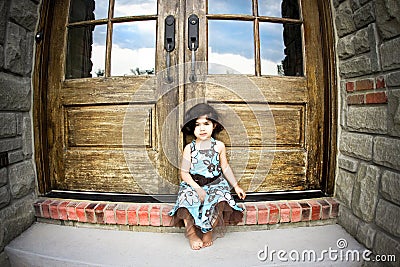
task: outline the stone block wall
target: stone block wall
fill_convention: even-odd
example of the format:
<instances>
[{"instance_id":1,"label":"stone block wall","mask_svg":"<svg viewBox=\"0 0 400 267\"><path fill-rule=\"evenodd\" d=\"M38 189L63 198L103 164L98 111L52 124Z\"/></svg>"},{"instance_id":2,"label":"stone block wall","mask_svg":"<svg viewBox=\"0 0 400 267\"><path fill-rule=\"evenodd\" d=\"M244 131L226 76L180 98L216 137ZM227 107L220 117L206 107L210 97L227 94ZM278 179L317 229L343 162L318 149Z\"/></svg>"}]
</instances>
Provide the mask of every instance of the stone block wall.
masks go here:
<instances>
[{"instance_id":1,"label":"stone block wall","mask_svg":"<svg viewBox=\"0 0 400 267\"><path fill-rule=\"evenodd\" d=\"M393 254L400 260L400 70L400 1L394 0L333 0L334 23L336 28L337 65L340 82L340 111L338 167L335 192L337 198L342 203L338 221L357 239L376 254Z\"/></svg>"},{"instance_id":2,"label":"stone block wall","mask_svg":"<svg viewBox=\"0 0 400 267\"><path fill-rule=\"evenodd\" d=\"M0 124L0 266L7 266L8 262L4 251L4 247L33 223L34 219L34 210L32 205L36 198L36 176L34 168L32 141L32 124L31 113L32 99L31 78L34 44L34 34L38 18L38 1L30 0L0 0Z\"/></svg>"}]
</instances>

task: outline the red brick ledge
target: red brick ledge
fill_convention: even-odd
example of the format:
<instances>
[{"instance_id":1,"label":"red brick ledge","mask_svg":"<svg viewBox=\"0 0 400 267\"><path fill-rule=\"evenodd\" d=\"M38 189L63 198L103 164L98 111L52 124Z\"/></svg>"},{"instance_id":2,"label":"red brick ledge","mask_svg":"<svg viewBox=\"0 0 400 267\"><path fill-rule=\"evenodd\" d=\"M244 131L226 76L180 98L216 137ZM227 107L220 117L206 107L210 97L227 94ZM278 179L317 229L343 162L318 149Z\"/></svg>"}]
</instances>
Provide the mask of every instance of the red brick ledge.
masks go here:
<instances>
[{"instance_id":1,"label":"red brick ledge","mask_svg":"<svg viewBox=\"0 0 400 267\"><path fill-rule=\"evenodd\" d=\"M146 226L170 226L171 218L168 214L173 205L172 204L158 203L154 204L146 203L125 203L103 202L83 201L48 198L40 198L34 204L36 218L42 218L65 221L71 221L96 224L113 225ZM339 209L339 204L334 198L328 197L322 198L284 201L249 202L238 204L245 209L243 220L239 225L260 225L284 223L291 223L313 221L317 221L337 218Z\"/></svg>"}]
</instances>

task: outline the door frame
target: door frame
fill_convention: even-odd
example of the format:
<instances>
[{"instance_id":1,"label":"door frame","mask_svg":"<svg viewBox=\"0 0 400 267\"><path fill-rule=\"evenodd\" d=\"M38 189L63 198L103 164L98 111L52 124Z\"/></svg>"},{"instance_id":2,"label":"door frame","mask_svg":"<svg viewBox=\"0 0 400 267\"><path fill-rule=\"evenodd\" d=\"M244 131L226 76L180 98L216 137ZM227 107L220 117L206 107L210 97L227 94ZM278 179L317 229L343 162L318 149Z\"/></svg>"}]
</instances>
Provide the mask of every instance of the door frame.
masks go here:
<instances>
[{"instance_id":1,"label":"door frame","mask_svg":"<svg viewBox=\"0 0 400 267\"><path fill-rule=\"evenodd\" d=\"M72 192L66 192L52 191L52 183L50 177L48 149L48 139L51 137L48 135L47 110L47 97L48 89L47 85L48 75L47 63L49 62L50 41L52 30L50 26L54 18L52 10L53 10L54 1L48 0L42 0L40 8L40 14L37 29L38 36L36 44L33 74L32 72L33 100L34 150L37 174L39 194L64 198L85 199L119 201L141 202L150 201L154 202L174 200L175 196L172 195L158 196L154 199L151 195L133 194L104 194ZM327 195L333 195L334 191L336 169L337 141L338 105L337 83L334 40L334 32L331 3L320 0L318 5L320 16L322 43L322 54L324 78L322 82L325 88L324 95L325 102L324 113L324 127L322 165L322 173L321 190L262 193L249 194L246 201L259 201L283 199L295 199L326 196Z\"/></svg>"},{"instance_id":2,"label":"door frame","mask_svg":"<svg viewBox=\"0 0 400 267\"><path fill-rule=\"evenodd\" d=\"M338 99L336 56L334 30L332 11L333 9L331 1L325 1L323 0L318 2L321 18L322 48L322 52L324 67L324 79L325 95L324 130L324 143L326 144L324 149L323 156L322 176L323 176L321 187L326 195L332 196L334 192L336 173L337 145L338 113L339 109Z\"/></svg>"}]
</instances>

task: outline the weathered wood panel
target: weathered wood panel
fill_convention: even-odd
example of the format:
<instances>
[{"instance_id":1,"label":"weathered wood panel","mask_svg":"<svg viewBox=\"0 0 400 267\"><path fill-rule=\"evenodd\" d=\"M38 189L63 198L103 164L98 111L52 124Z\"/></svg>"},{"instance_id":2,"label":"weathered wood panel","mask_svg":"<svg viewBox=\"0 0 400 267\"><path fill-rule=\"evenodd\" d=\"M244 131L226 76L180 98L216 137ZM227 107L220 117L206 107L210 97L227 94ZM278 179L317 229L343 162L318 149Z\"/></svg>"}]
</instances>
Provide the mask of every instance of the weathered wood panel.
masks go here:
<instances>
[{"instance_id":1,"label":"weathered wood panel","mask_svg":"<svg viewBox=\"0 0 400 267\"><path fill-rule=\"evenodd\" d=\"M143 148L142 150L131 151L115 150L78 150L76 149L67 151L64 155L65 165L65 176L58 179L57 186L59 189L107 192L139 193L158 193L158 180L154 165L152 164L153 152Z\"/></svg>"},{"instance_id":2,"label":"weathered wood panel","mask_svg":"<svg viewBox=\"0 0 400 267\"><path fill-rule=\"evenodd\" d=\"M307 153L305 150L279 151L263 150L254 148L250 149L242 148L228 148L228 160L241 186L246 190L250 190L257 192L288 190L305 190L307 185L306 178L306 169Z\"/></svg>"},{"instance_id":3,"label":"weathered wood panel","mask_svg":"<svg viewBox=\"0 0 400 267\"><path fill-rule=\"evenodd\" d=\"M303 77L253 77L242 75L208 75L206 82L206 97L213 100L231 102L249 102L266 101L270 103L304 103L308 101L307 80Z\"/></svg>"},{"instance_id":4,"label":"weathered wood panel","mask_svg":"<svg viewBox=\"0 0 400 267\"><path fill-rule=\"evenodd\" d=\"M212 104L220 114L222 119L222 123L225 128L217 137L228 146L248 146L252 147L263 146L274 147L272 146L283 147L302 147L304 144L304 121L305 105L280 105L274 104L270 105L266 104L233 104Z\"/></svg>"},{"instance_id":5,"label":"weathered wood panel","mask_svg":"<svg viewBox=\"0 0 400 267\"><path fill-rule=\"evenodd\" d=\"M111 105L109 106L94 106L72 107L66 107L66 135L68 147L112 147L151 146L151 140L152 110L155 105ZM126 133L123 139L123 132Z\"/></svg>"},{"instance_id":6,"label":"weathered wood panel","mask_svg":"<svg viewBox=\"0 0 400 267\"><path fill-rule=\"evenodd\" d=\"M324 138L325 133L324 120L324 113L330 111L325 111L326 103L325 102L324 71L323 54L327 52L322 51L322 41L320 21L320 12L318 8L312 8L318 6L318 0L310 0L306 1L302 1L302 8L308 11L307 18L304 19L304 31L305 47L309 50L305 55L305 69L308 82L308 89L307 122L307 148L309 160L307 163L307 175L310 188L319 188L321 184L323 174L322 169L324 153L324 149L326 145Z\"/></svg>"},{"instance_id":7,"label":"weathered wood panel","mask_svg":"<svg viewBox=\"0 0 400 267\"><path fill-rule=\"evenodd\" d=\"M64 105L82 105L86 104L119 103L144 102L153 102L157 101L156 86L157 81L155 77L143 76L138 77L123 77L101 78L93 78L74 80L67 80L63 82L61 93L61 100Z\"/></svg>"}]
</instances>

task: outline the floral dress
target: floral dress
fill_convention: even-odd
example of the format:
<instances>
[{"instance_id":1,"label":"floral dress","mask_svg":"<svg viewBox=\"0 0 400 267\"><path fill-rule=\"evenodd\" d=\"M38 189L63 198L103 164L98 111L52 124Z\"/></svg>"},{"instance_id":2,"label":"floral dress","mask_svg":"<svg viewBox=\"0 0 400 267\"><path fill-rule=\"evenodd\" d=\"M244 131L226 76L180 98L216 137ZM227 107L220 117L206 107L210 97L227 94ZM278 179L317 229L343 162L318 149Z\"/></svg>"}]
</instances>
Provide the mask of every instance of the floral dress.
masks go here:
<instances>
[{"instance_id":1,"label":"floral dress","mask_svg":"<svg viewBox=\"0 0 400 267\"><path fill-rule=\"evenodd\" d=\"M223 176L219 160L219 154L217 150L215 139L211 138L211 149L202 150L196 149L196 142L194 141L190 144L191 152L191 167L189 172L193 177L197 175L209 179L215 179L214 181L201 187L206 191L206 196L204 202L202 203L196 191L190 185L185 182L181 182L176 203L174 207L169 213L170 217L176 215L178 209L185 208L189 213L193 219L193 224L204 233L211 231L216 220L219 217L231 224L238 223L241 219L243 209L238 206L230 193L230 188L228 182ZM219 204L225 202L224 212L218 211ZM219 225L228 223L220 220L218 223ZM235 212L236 216L231 216ZM239 217L237 215L239 211ZM229 214L227 219L227 214ZM232 219L234 217L237 219Z\"/></svg>"}]
</instances>

